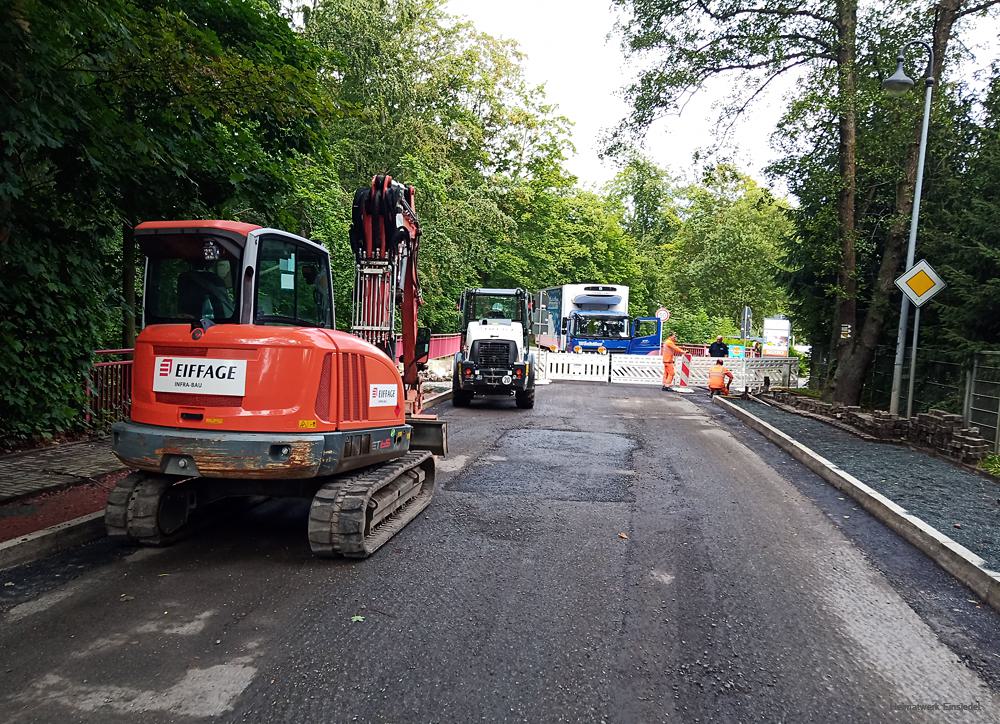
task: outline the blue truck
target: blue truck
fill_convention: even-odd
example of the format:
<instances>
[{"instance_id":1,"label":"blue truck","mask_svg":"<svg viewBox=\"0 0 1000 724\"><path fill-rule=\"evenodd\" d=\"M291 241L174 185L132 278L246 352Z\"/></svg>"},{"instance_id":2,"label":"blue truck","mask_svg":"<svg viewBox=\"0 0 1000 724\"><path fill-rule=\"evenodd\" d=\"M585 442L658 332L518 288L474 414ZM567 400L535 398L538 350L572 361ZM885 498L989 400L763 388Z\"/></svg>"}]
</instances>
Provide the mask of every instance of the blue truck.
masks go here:
<instances>
[{"instance_id":1,"label":"blue truck","mask_svg":"<svg viewBox=\"0 0 1000 724\"><path fill-rule=\"evenodd\" d=\"M659 354L662 327L657 317L630 317L628 310L629 287L622 285L598 284L569 284L540 290L533 297L533 330L536 344L541 348L556 352L580 352L634 354Z\"/></svg>"}]
</instances>

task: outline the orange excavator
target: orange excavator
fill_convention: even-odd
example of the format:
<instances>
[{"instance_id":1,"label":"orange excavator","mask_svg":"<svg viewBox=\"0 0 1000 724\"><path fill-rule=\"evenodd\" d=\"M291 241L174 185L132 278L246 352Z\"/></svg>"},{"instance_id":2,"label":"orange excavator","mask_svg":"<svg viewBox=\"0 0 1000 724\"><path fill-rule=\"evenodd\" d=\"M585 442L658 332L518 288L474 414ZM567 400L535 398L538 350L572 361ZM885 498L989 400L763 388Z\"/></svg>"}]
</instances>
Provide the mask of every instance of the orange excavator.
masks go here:
<instances>
[{"instance_id":1,"label":"orange excavator","mask_svg":"<svg viewBox=\"0 0 1000 724\"><path fill-rule=\"evenodd\" d=\"M319 556L367 557L425 509L434 494L435 456L447 453L446 424L421 413L419 370L429 354L429 331L417 328L419 221L414 211L414 189L379 175L355 195L351 239L357 261L352 334L336 330L330 256L323 246L287 232L232 221L169 221L141 223L134 234L146 257L143 329L135 343L131 419L113 426L113 451L127 465L138 470L122 480L110 494L104 518L109 536L130 543L164 545L183 535L200 509L220 499L242 496L311 498L308 533L311 550ZM403 375L396 366L397 326L401 326Z\"/></svg>"}]
</instances>

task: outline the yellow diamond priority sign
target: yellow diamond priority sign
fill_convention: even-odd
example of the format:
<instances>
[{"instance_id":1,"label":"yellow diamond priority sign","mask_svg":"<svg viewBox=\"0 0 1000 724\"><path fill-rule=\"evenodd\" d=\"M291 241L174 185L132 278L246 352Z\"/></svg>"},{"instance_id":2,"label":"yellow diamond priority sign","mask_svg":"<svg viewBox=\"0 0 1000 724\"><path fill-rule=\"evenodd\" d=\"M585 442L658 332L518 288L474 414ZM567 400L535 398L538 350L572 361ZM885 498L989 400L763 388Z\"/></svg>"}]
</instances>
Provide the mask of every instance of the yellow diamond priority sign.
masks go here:
<instances>
[{"instance_id":1,"label":"yellow diamond priority sign","mask_svg":"<svg viewBox=\"0 0 1000 724\"><path fill-rule=\"evenodd\" d=\"M915 264L894 282L914 305L920 307L947 286L925 259Z\"/></svg>"}]
</instances>

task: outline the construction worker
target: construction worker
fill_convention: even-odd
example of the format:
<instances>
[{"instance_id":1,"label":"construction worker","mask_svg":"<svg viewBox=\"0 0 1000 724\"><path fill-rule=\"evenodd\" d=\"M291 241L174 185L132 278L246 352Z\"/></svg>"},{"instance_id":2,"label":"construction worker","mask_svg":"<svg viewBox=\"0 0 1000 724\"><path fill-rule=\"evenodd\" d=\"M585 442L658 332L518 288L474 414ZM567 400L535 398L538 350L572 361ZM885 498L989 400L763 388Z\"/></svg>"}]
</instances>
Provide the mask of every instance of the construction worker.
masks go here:
<instances>
[{"instance_id":1,"label":"construction worker","mask_svg":"<svg viewBox=\"0 0 1000 724\"><path fill-rule=\"evenodd\" d=\"M716 394L728 395L730 386L734 378L733 373L726 368L722 359L719 359L709 370L709 385L710 398Z\"/></svg>"},{"instance_id":2,"label":"construction worker","mask_svg":"<svg viewBox=\"0 0 1000 724\"><path fill-rule=\"evenodd\" d=\"M675 374L675 366L674 359L676 354L686 354L685 350L677 344L676 332L670 332L661 348L663 363L662 391L671 391Z\"/></svg>"},{"instance_id":3,"label":"construction worker","mask_svg":"<svg viewBox=\"0 0 1000 724\"><path fill-rule=\"evenodd\" d=\"M709 346L709 356L717 358L729 356L729 347L724 343L722 335L719 335L714 343Z\"/></svg>"}]
</instances>

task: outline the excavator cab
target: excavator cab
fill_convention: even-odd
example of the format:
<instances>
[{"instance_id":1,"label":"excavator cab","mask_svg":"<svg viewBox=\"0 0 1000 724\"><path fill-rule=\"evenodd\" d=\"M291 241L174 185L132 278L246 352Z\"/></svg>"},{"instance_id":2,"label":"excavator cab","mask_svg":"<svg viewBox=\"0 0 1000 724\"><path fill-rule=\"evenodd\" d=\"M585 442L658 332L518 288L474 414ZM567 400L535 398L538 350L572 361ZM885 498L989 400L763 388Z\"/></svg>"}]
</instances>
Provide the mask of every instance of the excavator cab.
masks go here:
<instances>
[{"instance_id":1,"label":"excavator cab","mask_svg":"<svg viewBox=\"0 0 1000 724\"><path fill-rule=\"evenodd\" d=\"M137 226L135 236L147 260L144 302L144 325L179 323L246 324L334 328L334 305L329 255L323 247L309 240L281 231L232 222L156 222Z\"/></svg>"},{"instance_id":2,"label":"excavator cab","mask_svg":"<svg viewBox=\"0 0 1000 724\"><path fill-rule=\"evenodd\" d=\"M405 413L403 379L393 360L377 347L354 335L336 330L329 254L323 246L288 232L230 221L169 221L138 224L133 233L146 258L142 328L133 355L131 418L112 427L114 454L137 472L123 479L110 496L105 519L110 536L126 542L159 545L170 542L186 530L194 514L216 500L240 496L311 497L310 545L317 555L367 556L429 504L434 488L434 460L430 450L445 451L445 427L410 424Z\"/></svg>"}]
</instances>

